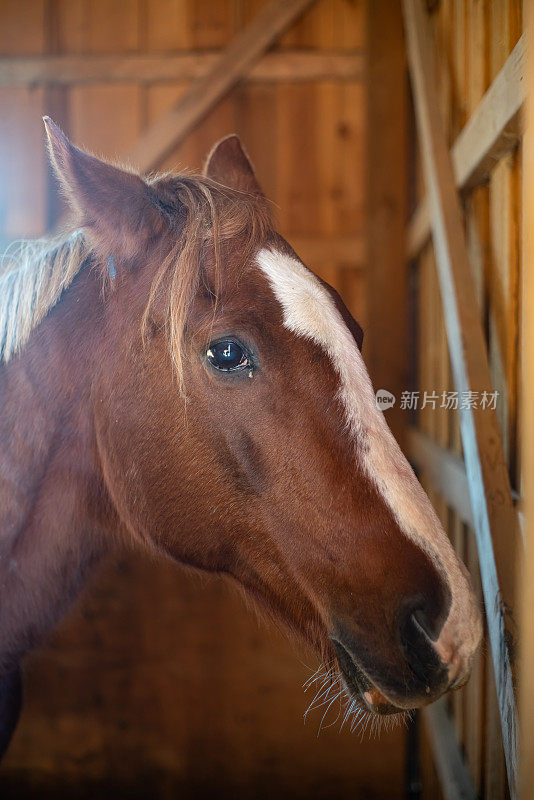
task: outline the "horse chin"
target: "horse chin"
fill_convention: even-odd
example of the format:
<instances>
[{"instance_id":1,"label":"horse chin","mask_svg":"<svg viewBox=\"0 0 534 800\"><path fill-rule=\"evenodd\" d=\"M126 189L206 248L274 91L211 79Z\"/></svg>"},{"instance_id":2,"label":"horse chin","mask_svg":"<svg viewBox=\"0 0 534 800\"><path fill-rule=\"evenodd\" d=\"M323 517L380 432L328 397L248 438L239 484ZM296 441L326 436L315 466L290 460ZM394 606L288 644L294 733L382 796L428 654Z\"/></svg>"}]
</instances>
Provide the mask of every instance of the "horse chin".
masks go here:
<instances>
[{"instance_id":1,"label":"horse chin","mask_svg":"<svg viewBox=\"0 0 534 800\"><path fill-rule=\"evenodd\" d=\"M370 712L378 716L385 716L398 714L407 710L406 708L401 708L395 705L381 693L379 689L371 683L366 675L354 661L342 644L335 640L332 640L336 654L342 682L347 692L352 699L356 699Z\"/></svg>"}]
</instances>

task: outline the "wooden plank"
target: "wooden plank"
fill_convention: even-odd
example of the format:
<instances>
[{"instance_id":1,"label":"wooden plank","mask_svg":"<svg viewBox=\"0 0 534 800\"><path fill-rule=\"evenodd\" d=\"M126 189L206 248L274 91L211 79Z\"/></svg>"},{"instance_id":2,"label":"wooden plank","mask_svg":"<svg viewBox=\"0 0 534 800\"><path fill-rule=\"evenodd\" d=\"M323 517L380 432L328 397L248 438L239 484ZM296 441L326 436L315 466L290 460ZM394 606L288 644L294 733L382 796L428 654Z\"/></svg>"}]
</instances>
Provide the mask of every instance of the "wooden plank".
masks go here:
<instances>
[{"instance_id":1,"label":"wooden plank","mask_svg":"<svg viewBox=\"0 0 534 800\"><path fill-rule=\"evenodd\" d=\"M485 716L483 733L484 737L484 800L501 800L506 794L506 764L502 738L500 734L500 721L498 697L495 682L495 674L491 657L486 657L485 684Z\"/></svg>"},{"instance_id":2,"label":"wooden plank","mask_svg":"<svg viewBox=\"0 0 534 800\"><path fill-rule=\"evenodd\" d=\"M343 267L358 270L364 270L364 241L362 236L358 235L336 236L317 236L283 233L299 257L312 269L317 265L321 265L328 262L333 262Z\"/></svg>"},{"instance_id":3,"label":"wooden plank","mask_svg":"<svg viewBox=\"0 0 534 800\"><path fill-rule=\"evenodd\" d=\"M534 474L534 410L532 400L534 396L534 271L532 267L534 260L534 102L526 105L528 117L524 142L524 171L523 262L522 311L523 333L523 359L522 426L521 437L523 442L522 467L524 478L526 524L526 549L521 580L522 651L520 682L521 735L520 781L522 798L532 797L534 788L534 627L532 623L532 610L534 606L534 488L532 478ZM531 54L534 47L534 7L527 3L527 33ZM534 63L531 58L529 66L529 84L531 91L534 84Z\"/></svg>"},{"instance_id":4,"label":"wooden plank","mask_svg":"<svg viewBox=\"0 0 534 800\"><path fill-rule=\"evenodd\" d=\"M456 140L451 151L456 186L462 190L467 190L487 180L492 169L497 161L517 145L522 131L521 114L526 95L526 47L524 34L520 39L501 70L484 96L480 104ZM424 198L416 210L408 229L408 258L412 259L417 256L431 232L430 217L427 198Z\"/></svg>"},{"instance_id":5,"label":"wooden plank","mask_svg":"<svg viewBox=\"0 0 534 800\"><path fill-rule=\"evenodd\" d=\"M461 211L450 158L435 97L435 73L427 21L420 0L404 0L409 62L414 95L417 121L427 185L434 243L455 386L459 392L491 392L491 381L487 355L466 248ZM517 741L517 715L513 684L513 653L517 632L514 616L516 554L520 545L520 535L513 504L498 422L495 412L489 409L462 407L461 412L462 441L478 546L487 617L497 689L510 792L513 799L516 795Z\"/></svg>"},{"instance_id":6,"label":"wooden plank","mask_svg":"<svg viewBox=\"0 0 534 800\"><path fill-rule=\"evenodd\" d=\"M135 146L125 153L126 160L142 172L153 169L159 165L166 155L197 123L222 96L237 82L276 39L314 0L271 0L244 30L240 32L223 52L206 75L197 79L172 110L167 113L144 132Z\"/></svg>"},{"instance_id":7,"label":"wooden plank","mask_svg":"<svg viewBox=\"0 0 534 800\"><path fill-rule=\"evenodd\" d=\"M1 0L0 52L2 56L13 55L23 55L34 56L43 52L46 29L45 23L47 10L47 0Z\"/></svg>"},{"instance_id":8,"label":"wooden plank","mask_svg":"<svg viewBox=\"0 0 534 800\"><path fill-rule=\"evenodd\" d=\"M407 112L406 57L400 0L375 0L367 3L368 56L367 83L366 189L367 199L366 245L368 315L370 332L366 346L366 358L374 387L387 389L399 397L407 384L407 334L408 266L405 260L405 221L407 213ZM396 404L385 412L389 426L402 446L407 414Z\"/></svg>"},{"instance_id":9,"label":"wooden plank","mask_svg":"<svg viewBox=\"0 0 534 800\"><path fill-rule=\"evenodd\" d=\"M486 630L481 650L474 664L469 684L462 690L465 697L464 721L466 733L464 743L466 758L470 766L476 791L480 796L489 789L489 774L485 767L488 739L484 721L491 715L496 723L491 735L502 740L500 728L498 705L495 690L490 694L487 690L486 672L493 670ZM466 236L470 264L481 319L485 319L487 294L486 283L489 266L489 191L487 186L482 185L475 188L469 195L465 206ZM469 38L466 95L468 120L475 113L490 84L489 58L488 58L490 27L488 23L489 5L475 0L469 0L467 9ZM464 532L466 547L466 565L471 575L479 603L483 605L483 593L479 569L476 537L471 528L460 525ZM495 770L494 775L500 781L501 797L506 779L506 773L501 742L499 757L499 775ZM456 441L460 442L459 425L456 431Z\"/></svg>"},{"instance_id":10,"label":"wooden plank","mask_svg":"<svg viewBox=\"0 0 534 800\"><path fill-rule=\"evenodd\" d=\"M447 712L444 700L443 699L423 709L423 717L433 749L435 764L440 781L440 785L444 800L478 800L469 771L463 758L452 720Z\"/></svg>"},{"instance_id":11,"label":"wooden plank","mask_svg":"<svg viewBox=\"0 0 534 800\"><path fill-rule=\"evenodd\" d=\"M488 197L489 226L486 284L487 309L486 316L489 361L494 388L499 390L501 399L498 409L500 428L503 434L503 447L510 474L515 446L515 427L517 407L516 379L518 330L518 249L519 245L518 228L521 210L517 200L518 163L519 151L515 149L496 163L489 176ZM489 12L490 27L488 45L488 60L491 80L500 72L521 33L520 17L515 18L521 0L502 0L498 3L492 3ZM506 777L505 756L498 723L499 719L498 698L493 681L488 681L488 694L486 700L486 765L485 800L499 800L505 795Z\"/></svg>"},{"instance_id":12,"label":"wooden plank","mask_svg":"<svg viewBox=\"0 0 534 800\"><path fill-rule=\"evenodd\" d=\"M326 0L311 7L310 11L294 24L280 39L280 47L284 49L293 47L308 48L316 46L322 49L351 49L363 45L366 34L365 21L365 0ZM263 0L248 0L243 6L248 7L255 4L257 8Z\"/></svg>"},{"instance_id":13,"label":"wooden plank","mask_svg":"<svg viewBox=\"0 0 534 800\"><path fill-rule=\"evenodd\" d=\"M442 447L427 435L416 428L410 428L408 434L408 451L410 458L418 469L425 472L426 476L430 478L433 485L460 517L462 521L473 526L473 517L465 467L463 460L460 456Z\"/></svg>"},{"instance_id":14,"label":"wooden plank","mask_svg":"<svg viewBox=\"0 0 534 800\"><path fill-rule=\"evenodd\" d=\"M69 93L69 133L74 141L89 150L109 158L116 159L125 147L132 146L139 136L141 128L140 98L141 88L135 85L109 85L105 82L73 87ZM57 21L62 35L72 48L76 48L76 55L106 52L114 45L119 54L123 51L128 52L139 45L140 17L136 4L129 0L122 4L124 14L117 37L112 37L109 29L110 23L118 23L121 7L121 0L93 0L89 15L84 0L70 0L69 4L61 6L61 18Z\"/></svg>"},{"instance_id":15,"label":"wooden plank","mask_svg":"<svg viewBox=\"0 0 534 800\"><path fill-rule=\"evenodd\" d=\"M219 57L215 51L173 54L91 55L84 56L64 55L7 58L0 58L0 86L31 86L46 85L63 86L80 85L97 82L106 83L121 83L125 82L143 84L196 80L212 70ZM282 81L350 80L363 78L364 52L343 53L283 51L265 54L258 63L253 65L244 80L253 83L274 83Z\"/></svg>"},{"instance_id":16,"label":"wooden plank","mask_svg":"<svg viewBox=\"0 0 534 800\"><path fill-rule=\"evenodd\" d=\"M487 664L484 644L475 658L473 665L469 682L461 691L464 696L464 739L463 743L466 761L470 768L477 796L480 794L483 776L483 726L485 710L484 683L484 670ZM482 608L483 602L483 593L479 570L476 537L472 529L462 524L465 542L465 562L471 576L478 603Z\"/></svg>"},{"instance_id":17,"label":"wooden plank","mask_svg":"<svg viewBox=\"0 0 534 800\"><path fill-rule=\"evenodd\" d=\"M146 36L147 49L165 53L180 50L219 49L225 47L241 26L241 5L232 0L175 0L151 0L145 3L143 28ZM246 3L250 6L250 0Z\"/></svg>"}]
</instances>

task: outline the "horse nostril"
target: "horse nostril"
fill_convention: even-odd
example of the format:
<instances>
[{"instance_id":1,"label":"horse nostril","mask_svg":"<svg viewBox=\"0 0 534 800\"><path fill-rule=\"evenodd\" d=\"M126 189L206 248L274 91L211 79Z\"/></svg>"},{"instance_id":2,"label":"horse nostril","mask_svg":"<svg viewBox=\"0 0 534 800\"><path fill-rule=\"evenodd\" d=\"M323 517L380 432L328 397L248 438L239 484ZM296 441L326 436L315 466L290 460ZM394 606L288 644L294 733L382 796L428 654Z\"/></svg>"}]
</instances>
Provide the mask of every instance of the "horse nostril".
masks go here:
<instances>
[{"instance_id":1,"label":"horse nostril","mask_svg":"<svg viewBox=\"0 0 534 800\"><path fill-rule=\"evenodd\" d=\"M435 624L430 616L421 607L411 608L403 616L400 622L399 629L400 645L406 659L412 671L425 687L433 687L437 684L441 684L443 677L443 666L434 645L441 627L439 623Z\"/></svg>"},{"instance_id":2,"label":"horse nostril","mask_svg":"<svg viewBox=\"0 0 534 800\"><path fill-rule=\"evenodd\" d=\"M436 624L431 621L423 609L416 609L411 615L414 622L419 627L429 640L433 641L437 640L439 633L436 629Z\"/></svg>"}]
</instances>

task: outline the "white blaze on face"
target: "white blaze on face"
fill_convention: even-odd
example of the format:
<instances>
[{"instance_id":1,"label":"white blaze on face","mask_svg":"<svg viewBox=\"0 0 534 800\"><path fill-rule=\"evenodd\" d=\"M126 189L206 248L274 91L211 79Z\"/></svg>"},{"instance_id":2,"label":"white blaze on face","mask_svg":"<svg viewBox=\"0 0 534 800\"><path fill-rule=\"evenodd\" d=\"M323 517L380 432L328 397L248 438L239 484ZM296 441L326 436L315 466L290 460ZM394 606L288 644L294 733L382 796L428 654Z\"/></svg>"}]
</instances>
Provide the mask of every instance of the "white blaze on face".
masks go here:
<instances>
[{"instance_id":1,"label":"white blaze on face","mask_svg":"<svg viewBox=\"0 0 534 800\"><path fill-rule=\"evenodd\" d=\"M403 533L424 550L448 581L452 597L449 615L436 646L443 661L450 664L451 681L458 670L464 671L477 647L481 636L480 616L467 578L453 549L427 497L389 429L382 413L377 407L374 392L362 356L331 295L302 263L287 254L275 250L263 249L257 254L257 260L283 310L284 326L296 334L312 340L326 351L340 378L340 397L345 409L349 431L363 443L358 454L359 461L389 507Z\"/></svg>"}]
</instances>

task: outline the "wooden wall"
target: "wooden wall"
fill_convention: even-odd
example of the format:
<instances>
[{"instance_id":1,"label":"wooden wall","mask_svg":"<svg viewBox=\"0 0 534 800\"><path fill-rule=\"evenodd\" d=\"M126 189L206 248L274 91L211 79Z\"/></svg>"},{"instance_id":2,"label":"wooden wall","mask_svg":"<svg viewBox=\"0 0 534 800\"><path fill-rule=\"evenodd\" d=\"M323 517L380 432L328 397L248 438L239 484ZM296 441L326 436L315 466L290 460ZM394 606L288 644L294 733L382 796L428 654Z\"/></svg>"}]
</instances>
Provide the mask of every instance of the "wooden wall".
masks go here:
<instances>
[{"instance_id":1,"label":"wooden wall","mask_svg":"<svg viewBox=\"0 0 534 800\"><path fill-rule=\"evenodd\" d=\"M532 666L534 655L534 627L531 622L534 599L534 482L525 480L525 501L526 533L525 564L522 574L521 613L523 635L521 648L520 703L521 708L520 791L522 797L528 797L534 785L534 673ZM534 395L534 270L523 270L523 313L524 327L523 336L524 346L523 357L524 365L522 401L522 430L523 440L522 467L525 475L534 475L534 413L531 399ZM534 105L532 91L534 84L534 62L530 59L528 70L528 88L531 96L528 102L525 136L523 144L524 164L524 263L534 263ZM531 3L525 10L525 25L530 53L534 47L534 9Z\"/></svg>"},{"instance_id":2,"label":"wooden wall","mask_svg":"<svg viewBox=\"0 0 534 800\"><path fill-rule=\"evenodd\" d=\"M307 700L301 689L314 660L291 647L282 636L258 624L239 598L218 580L195 578L171 565L126 554L103 570L46 647L29 659L26 670L26 703L19 730L0 774L2 797L163 797L213 795L220 797L326 797L399 798L403 796L404 731L383 734L379 742L339 733L334 726L316 737L320 714L302 725ZM354 315L367 328L366 277L360 247L364 213L365 85L360 75L348 80L243 82L221 101L163 166L199 168L214 140L237 130L254 160L261 183L279 210L280 229L317 271L341 290ZM92 83L68 86L1 86L0 96L0 239L39 235L52 226L61 212L45 159L41 114L50 114L78 144L114 159L133 145L140 132L166 110L188 86L186 81L168 83ZM0 0L0 55L114 54L218 51L257 11L264 0ZM320 0L281 38L276 50L364 53L366 45L364 0ZM509 193L514 180L507 174L499 179Z\"/></svg>"},{"instance_id":3,"label":"wooden wall","mask_svg":"<svg viewBox=\"0 0 534 800\"><path fill-rule=\"evenodd\" d=\"M471 267L476 283L480 313L486 335L494 388L498 393L497 409L512 488L520 493L519 402L521 367L521 314L522 158L520 141L494 163L488 182L463 195L464 220ZM442 0L428 4L432 21L443 123L451 146L473 113L519 39L523 29L521 0ZM417 427L424 435L454 454L461 455L459 412L440 408L442 392L454 392L432 242L428 242L412 265L415 315L413 322L417 343L416 376L413 388L421 392L437 393L439 399L435 410L430 403L417 413ZM477 796L494 800L508 796L499 717L489 644L487 636L470 683L452 696L450 703L458 737L470 771ZM456 548L466 562L474 579L481 604L482 596L474 532L436 489L434 479L423 471L422 480ZM423 797L440 796L430 746L424 742ZM417 199L424 195L424 179L418 158L414 178Z\"/></svg>"}]
</instances>

